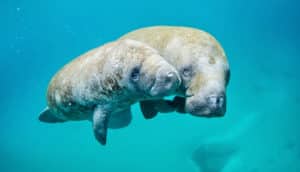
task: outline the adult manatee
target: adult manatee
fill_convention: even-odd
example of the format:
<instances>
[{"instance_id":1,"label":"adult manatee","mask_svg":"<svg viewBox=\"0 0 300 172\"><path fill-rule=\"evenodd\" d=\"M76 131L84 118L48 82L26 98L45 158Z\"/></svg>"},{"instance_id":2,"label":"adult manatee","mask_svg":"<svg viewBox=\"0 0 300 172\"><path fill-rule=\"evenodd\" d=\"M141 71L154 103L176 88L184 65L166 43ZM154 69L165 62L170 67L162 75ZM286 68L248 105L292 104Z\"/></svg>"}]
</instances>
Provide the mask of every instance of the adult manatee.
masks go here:
<instances>
[{"instance_id":1,"label":"adult manatee","mask_svg":"<svg viewBox=\"0 0 300 172\"><path fill-rule=\"evenodd\" d=\"M145 43L159 51L159 52L168 62L174 66L181 76L182 82L179 90L177 90L177 97L175 97L173 101L158 100L152 101L142 101L140 105L146 119L147 118L152 118L159 112L166 112L175 111L183 113L189 113L193 115L206 117L223 116L226 111L226 89L229 79L229 65L224 50L215 38L208 33L195 28L167 26L157 26L139 29L128 33L119 39L133 39Z\"/></svg>"}]
</instances>

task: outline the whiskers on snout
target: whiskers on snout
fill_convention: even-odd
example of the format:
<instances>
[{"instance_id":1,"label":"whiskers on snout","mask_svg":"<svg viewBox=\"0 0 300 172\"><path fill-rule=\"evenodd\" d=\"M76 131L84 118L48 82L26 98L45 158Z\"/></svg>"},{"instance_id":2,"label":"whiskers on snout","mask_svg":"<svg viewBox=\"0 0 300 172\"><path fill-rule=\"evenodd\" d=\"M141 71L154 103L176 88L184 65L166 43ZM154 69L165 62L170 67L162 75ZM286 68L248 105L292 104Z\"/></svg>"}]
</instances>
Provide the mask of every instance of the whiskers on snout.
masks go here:
<instances>
[{"instance_id":1,"label":"whiskers on snout","mask_svg":"<svg viewBox=\"0 0 300 172\"><path fill-rule=\"evenodd\" d=\"M221 117L225 115L226 109L226 95L223 93L219 93L221 94L213 94L205 97L204 100L200 101L196 98L198 97L193 97L187 98L188 103L186 105L186 111L192 115L202 117Z\"/></svg>"}]
</instances>

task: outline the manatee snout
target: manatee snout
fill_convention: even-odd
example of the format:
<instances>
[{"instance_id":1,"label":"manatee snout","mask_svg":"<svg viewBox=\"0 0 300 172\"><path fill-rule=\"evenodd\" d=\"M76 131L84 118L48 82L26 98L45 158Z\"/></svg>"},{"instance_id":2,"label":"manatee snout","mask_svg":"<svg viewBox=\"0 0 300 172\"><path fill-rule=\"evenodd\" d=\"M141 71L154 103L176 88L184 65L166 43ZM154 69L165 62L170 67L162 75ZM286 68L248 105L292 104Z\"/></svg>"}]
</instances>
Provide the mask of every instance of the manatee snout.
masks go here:
<instances>
[{"instance_id":1,"label":"manatee snout","mask_svg":"<svg viewBox=\"0 0 300 172\"><path fill-rule=\"evenodd\" d=\"M207 100L207 104L209 108L210 110L211 108L212 114L214 114L216 116L224 116L224 115L226 111L226 95L223 93L219 93L221 94L215 94L211 95L206 98Z\"/></svg>"},{"instance_id":2,"label":"manatee snout","mask_svg":"<svg viewBox=\"0 0 300 172\"><path fill-rule=\"evenodd\" d=\"M223 70L229 66L225 65L220 65L218 66L209 66L202 71L195 75L187 89L186 93L191 96L186 98L185 107L185 111L195 116L204 117L221 117L225 115L226 109L226 89L228 82L227 69Z\"/></svg>"},{"instance_id":3,"label":"manatee snout","mask_svg":"<svg viewBox=\"0 0 300 172\"><path fill-rule=\"evenodd\" d=\"M179 87L181 83L181 80L179 75L177 71L171 66L167 67L167 65L160 67L159 70L157 70L155 81L150 91L150 95L154 97L160 97L169 95L175 92Z\"/></svg>"},{"instance_id":4,"label":"manatee snout","mask_svg":"<svg viewBox=\"0 0 300 172\"><path fill-rule=\"evenodd\" d=\"M186 101L185 111L190 114L195 116L206 117L221 117L225 115L226 109L226 94L223 92L217 92L202 96L197 96L197 95L187 98Z\"/></svg>"}]
</instances>

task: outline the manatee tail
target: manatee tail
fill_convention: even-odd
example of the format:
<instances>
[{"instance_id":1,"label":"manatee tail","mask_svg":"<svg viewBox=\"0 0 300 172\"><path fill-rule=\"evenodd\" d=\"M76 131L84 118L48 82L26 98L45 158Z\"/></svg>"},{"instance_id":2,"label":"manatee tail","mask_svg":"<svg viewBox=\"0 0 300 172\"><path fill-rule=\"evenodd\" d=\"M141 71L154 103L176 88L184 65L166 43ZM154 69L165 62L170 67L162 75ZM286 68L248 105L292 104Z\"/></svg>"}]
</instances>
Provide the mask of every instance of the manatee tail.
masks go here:
<instances>
[{"instance_id":1,"label":"manatee tail","mask_svg":"<svg viewBox=\"0 0 300 172\"><path fill-rule=\"evenodd\" d=\"M50 110L47 106L40 114L39 117L39 121L47 123L58 123L65 122L65 120L61 119L60 119L52 112Z\"/></svg>"}]
</instances>

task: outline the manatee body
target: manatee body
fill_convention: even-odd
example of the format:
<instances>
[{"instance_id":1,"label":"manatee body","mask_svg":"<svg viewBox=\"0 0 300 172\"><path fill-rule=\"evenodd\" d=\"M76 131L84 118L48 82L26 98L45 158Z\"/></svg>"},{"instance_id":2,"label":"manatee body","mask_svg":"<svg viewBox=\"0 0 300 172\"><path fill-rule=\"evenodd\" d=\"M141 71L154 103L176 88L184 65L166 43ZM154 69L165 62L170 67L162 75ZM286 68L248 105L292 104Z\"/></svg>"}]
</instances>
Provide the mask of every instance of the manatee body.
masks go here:
<instances>
[{"instance_id":1,"label":"manatee body","mask_svg":"<svg viewBox=\"0 0 300 172\"><path fill-rule=\"evenodd\" d=\"M176 94L179 95L172 101L156 100L158 101L142 101L140 105L146 118L153 118L158 112L166 112L175 111L183 113L189 113L193 115L206 117L223 116L226 110L226 87L229 80L229 65L224 50L215 38L206 32L193 28L185 27L163 26L156 26L139 29L128 33L119 39L131 39L143 42L156 49L170 64L174 66L181 76L182 84Z\"/></svg>"},{"instance_id":2,"label":"manatee body","mask_svg":"<svg viewBox=\"0 0 300 172\"><path fill-rule=\"evenodd\" d=\"M101 144L106 145L107 128L119 128L127 126L131 120L131 116L130 105L138 101L144 100L157 99L167 95L171 95L179 86L181 82L179 74L174 67L169 64L159 55L157 51L145 44L132 40L122 40L113 42L92 50L75 59L63 67L51 80L47 92L47 108L39 115L39 120L44 122L53 123L69 121L88 120L92 121L94 134L96 138Z\"/></svg>"}]
</instances>

